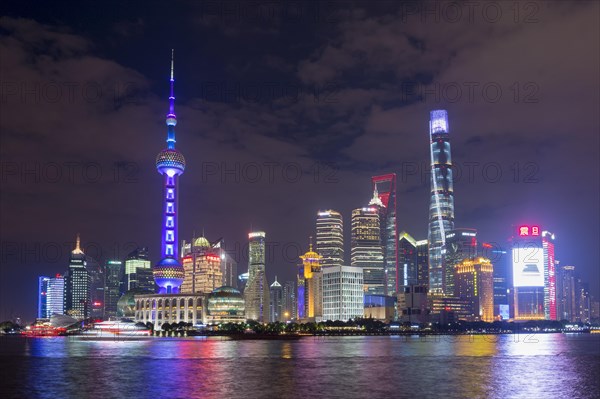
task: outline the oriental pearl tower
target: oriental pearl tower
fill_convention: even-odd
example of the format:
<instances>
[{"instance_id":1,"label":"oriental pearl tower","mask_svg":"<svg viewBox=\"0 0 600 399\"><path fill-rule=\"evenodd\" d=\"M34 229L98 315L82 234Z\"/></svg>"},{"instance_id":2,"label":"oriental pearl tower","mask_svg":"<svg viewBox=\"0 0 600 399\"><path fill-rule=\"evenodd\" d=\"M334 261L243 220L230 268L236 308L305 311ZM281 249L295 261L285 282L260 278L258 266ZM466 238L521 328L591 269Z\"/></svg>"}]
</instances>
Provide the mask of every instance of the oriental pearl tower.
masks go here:
<instances>
[{"instance_id":1,"label":"oriental pearl tower","mask_svg":"<svg viewBox=\"0 0 600 399\"><path fill-rule=\"evenodd\" d=\"M158 153L156 160L156 169L164 178L161 253L162 258L153 268L153 277L159 289L159 293L178 293L184 278L184 269L179 260L178 253L178 200L177 185L178 177L185 171L185 158L175 147L175 126L177 122L174 110L174 74L173 49L172 52L170 82L169 111L166 117L167 133L167 148Z\"/></svg>"}]
</instances>

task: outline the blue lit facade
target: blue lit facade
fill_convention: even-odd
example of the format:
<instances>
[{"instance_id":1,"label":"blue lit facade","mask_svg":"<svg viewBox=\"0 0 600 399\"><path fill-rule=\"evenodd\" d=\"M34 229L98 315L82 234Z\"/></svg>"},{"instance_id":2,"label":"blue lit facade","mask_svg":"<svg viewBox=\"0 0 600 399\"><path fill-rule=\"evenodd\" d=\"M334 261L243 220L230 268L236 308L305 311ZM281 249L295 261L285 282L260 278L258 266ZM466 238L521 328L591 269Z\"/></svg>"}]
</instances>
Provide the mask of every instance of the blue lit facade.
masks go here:
<instances>
[{"instance_id":1,"label":"blue lit facade","mask_svg":"<svg viewBox=\"0 0 600 399\"><path fill-rule=\"evenodd\" d=\"M443 110L435 110L430 112L430 152L432 172L431 177L431 200L430 204L428 238L429 246L428 250L429 264L429 292L434 295L453 295L444 291L444 258L446 233L454 229L454 201L452 168L451 149L449 139L449 129L447 112Z\"/></svg>"},{"instance_id":2,"label":"blue lit facade","mask_svg":"<svg viewBox=\"0 0 600 399\"><path fill-rule=\"evenodd\" d=\"M162 258L153 268L154 279L159 288L159 293L178 293L184 278L184 270L179 260L178 253L178 200L177 185L178 177L185 171L185 158L175 147L175 126L177 122L174 110L174 86L173 57L171 63L170 91L169 102L169 112L166 118L167 130L167 148L163 150L157 155L156 162L157 170L164 178L161 254Z\"/></svg>"}]
</instances>

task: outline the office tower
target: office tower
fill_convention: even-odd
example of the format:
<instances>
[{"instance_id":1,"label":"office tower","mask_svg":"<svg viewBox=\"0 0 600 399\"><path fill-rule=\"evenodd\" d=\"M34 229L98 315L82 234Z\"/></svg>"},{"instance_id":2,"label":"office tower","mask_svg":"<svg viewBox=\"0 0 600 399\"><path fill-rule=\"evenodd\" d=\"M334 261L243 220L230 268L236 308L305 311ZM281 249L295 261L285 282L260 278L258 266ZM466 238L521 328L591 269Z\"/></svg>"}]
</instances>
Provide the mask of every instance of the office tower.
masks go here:
<instances>
[{"instance_id":1,"label":"office tower","mask_svg":"<svg viewBox=\"0 0 600 399\"><path fill-rule=\"evenodd\" d=\"M316 251L322 256L321 265L324 267L332 265L342 265L344 262L344 252L343 221L342 216L339 212L332 210L318 211L316 226Z\"/></svg>"},{"instance_id":2,"label":"office tower","mask_svg":"<svg viewBox=\"0 0 600 399\"><path fill-rule=\"evenodd\" d=\"M489 322L494 321L493 302L493 266L488 258L478 257L470 259L466 259L456 265L455 278L454 296L471 302L471 314L474 320L479 320Z\"/></svg>"},{"instance_id":3,"label":"office tower","mask_svg":"<svg viewBox=\"0 0 600 399\"><path fill-rule=\"evenodd\" d=\"M591 320L591 298L589 290L589 284L583 281L581 278L577 278L576 285L577 293L576 297L577 303L577 313L575 321L583 323L589 323Z\"/></svg>"},{"instance_id":4,"label":"office tower","mask_svg":"<svg viewBox=\"0 0 600 399\"><path fill-rule=\"evenodd\" d=\"M352 211L351 234L351 266L361 267L363 271L364 290L366 294L384 294L384 267L383 248L381 244L380 229L380 217L377 206L370 206L372 207L359 208Z\"/></svg>"},{"instance_id":5,"label":"office tower","mask_svg":"<svg viewBox=\"0 0 600 399\"><path fill-rule=\"evenodd\" d=\"M49 318L51 316L55 314L62 315L64 314L64 297L65 281L64 277L59 274L56 274L55 277L49 279L47 286L46 297L46 314L45 318Z\"/></svg>"},{"instance_id":6,"label":"office tower","mask_svg":"<svg viewBox=\"0 0 600 399\"><path fill-rule=\"evenodd\" d=\"M558 295L559 299L557 301L559 305L558 319L573 322L576 320L577 313L576 284L575 267L570 265L566 265L561 267L560 268L560 284L556 285L561 287L558 291Z\"/></svg>"},{"instance_id":7,"label":"office tower","mask_svg":"<svg viewBox=\"0 0 600 399\"><path fill-rule=\"evenodd\" d=\"M90 278L90 289L91 305L90 316L96 320L104 318L104 293L105 279L104 270L96 260L90 256L86 256L85 262L87 271Z\"/></svg>"},{"instance_id":8,"label":"office tower","mask_svg":"<svg viewBox=\"0 0 600 399\"><path fill-rule=\"evenodd\" d=\"M91 316L91 278L86 267L86 257L80 246L80 238L78 234L75 249L71 252L68 270L65 276L64 293L64 311L69 315L78 319L85 319Z\"/></svg>"},{"instance_id":9,"label":"office tower","mask_svg":"<svg viewBox=\"0 0 600 399\"><path fill-rule=\"evenodd\" d=\"M200 237L193 240L189 253L185 254L182 260L184 271L184 280L181 286L180 292L185 293L200 293L209 294L217 288L223 286L223 278L221 266L221 254L219 250L214 248L208 240L204 237Z\"/></svg>"},{"instance_id":10,"label":"office tower","mask_svg":"<svg viewBox=\"0 0 600 399\"><path fill-rule=\"evenodd\" d=\"M417 253L416 240L406 232L402 231L399 235L398 252L398 278L399 293L403 293L402 287L417 284L418 279L417 274Z\"/></svg>"},{"instance_id":11,"label":"office tower","mask_svg":"<svg viewBox=\"0 0 600 399\"><path fill-rule=\"evenodd\" d=\"M178 293L184 278L184 272L178 257L178 198L177 185L178 177L185 171L185 158L175 147L175 126L177 122L174 107L174 63L172 54L171 67L169 109L166 119L166 123L168 127L167 138L167 148L158 153L156 160L156 166L159 173L164 176L163 209L161 252L162 259L153 267L153 274L160 293Z\"/></svg>"},{"instance_id":12,"label":"office tower","mask_svg":"<svg viewBox=\"0 0 600 399\"><path fill-rule=\"evenodd\" d=\"M117 313L117 303L121 295L120 285L123 278L123 262L116 260L108 260L105 267L105 276L104 303L104 314L106 318L116 317Z\"/></svg>"},{"instance_id":13,"label":"office tower","mask_svg":"<svg viewBox=\"0 0 600 399\"><path fill-rule=\"evenodd\" d=\"M429 285L429 249L428 240L419 240L416 242L417 256L417 284L426 286L428 289Z\"/></svg>"},{"instance_id":14,"label":"office tower","mask_svg":"<svg viewBox=\"0 0 600 399\"><path fill-rule=\"evenodd\" d=\"M228 253L224 247L223 239L219 239L213 247L216 251L221 260L220 266L222 278L222 286L229 286L237 289L238 284L237 263L233 257Z\"/></svg>"},{"instance_id":15,"label":"office tower","mask_svg":"<svg viewBox=\"0 0 600 399\"><path fill-rule=\"evenodd\" d=\"M283 302L282 309L285 322L286 321L299 318L297 316L296 286L296 281L285 281L283 288L283 296L282 300Z\"/></svg>"},{"instance_id":16,"label":"office tower","mask_svg":"<svg viewBox=\"0 0 600 399\"><path fill-rule=\"evenodd\" d=\"M454 275L455 267L465 259L470 259L477 256L477 230L465 228L457 228L446 232L445 240L445 246L442 250L443 258L443 262L442 277L443 275L442 287L443 291L446 296L450 296L454 295Z\"/></svg>"},{"instance_id":17,"label":"office tower","mask_svg":"<svg viewBox=\"0 0 600 399\"><path fill-rule=\"evenodd\" d=\"M501 316L504 321L510 318L509 299L508 293L509 291L509 277L508 275L510 260L506 250L497 249L493 249L491 244L481 243L484 250L481 255L485 257L491 257L494 267L494 314Z\"/></svg>"},{"instance_id":18,"label":"office tower","mask_svg":"<svg viewBox=\"0 0 600 399\"><path fill-rule=\"evenodd\" d=\"M238 279L239 288L241 292L245 292L245 288L247 284L249 276L249 274L248 272L244 272L244 273L239 274Z\"/></svg>"},{"instance_id":19,"label":"office tower","mask_svg":"<svg viewBox=\"0 0 600 399\"><path fill-rule=\"evenodd\" d=\"M512 277L513 293L512 297L514 318L518 320L545 319L545 301L546 297L545 292L545 271L543 249L541 237L542 232L539 226L521 226L517 228L517 235L512 238Z\"/></svg>"},{"instance_id":20,"label":"office tower","mask_svg":"<svg viewBox=\"0 0 600 399\"><path fill-rule=\"evenodd\" d=\"M323 277L323 320L337 320L346 321L350 319L361 318L364 316L363 268L351 266L342 266L324 267L322 271Z\"/></svg>"},{"instance_id":21,"label":"office tower","mask_svg":"<svg viewBox=\"0 0 600 399\"><path fill-rule=\"evenodd\" d=\"M397 227L396 178L396 173L389 174L372 177L372 183L374 194L373 199L369 205L372 206L378 206L380 217L380 239L383 250L384 264L385 287L384 295L395 296L398 289L399 282L404 275L398 271L398 234Z\"/></svg>"},{"instance_id":22,"label":"office tower","mask_svg":"<svg viewBox=\"0 0 600 399\"><path fill-rule=\"evenodd\" d=\"M320 264L321 256L317 253L313 251L312 243L311 243L308 250L305 254L300 256L303 264L304 286L304 292L305 310L304 315L305 319L312 321L321 321L323 314L322 304L323 298L323 292L322 269Z\"/></svg>"},{"instance_id":23,"label":"office tower","mask_svg":"<svg viewBox=\"0 0 600 399\"><path fill-rule=\"evenodd\" d=\"M557 320L556 291L556 277L554 243L555 235L547 231L542 231L542 238L543 258L544 266L544 306L545 318L548 320Z\"/></svg>"},{"instance_id":24,"label":"office tower","mask_svg":"<svg viewBox=\"0 0 600 399\"><path fill-rule=\"evenodd\" d=\"M298 320L304 320L306 316L306 297L305 293L306 289L306 283L304 275L304 267L302 264L297 266L298 269L296 287L297 285L297 293L296 300L297 310L296 312Z\"/></svg>"},{"instance_id":25,"label":"office tower","mask_svg":"<svg viewBox=\"0 0 600 399\"><path fill-rule=\"evenodd\" d=\"M47 318L47 297L48 285L50 278L45 276L40 276L38 279L38 305L37 318Z\"/></svg>"},{"instance_id":26,"label":"office tower","mask_svg":"<svg viewBox=\"0 0 600 399\"><path fill-rule=\"evenodd\" d=\"M146 276L147 270L152 271L152 266L149 257L147 247L137 247L135 250L128 254L125 260L125 271L124 280L126 291L137 289L141 289L155 292L155 288L153 280L150 286L142 284L140 284L140 275Z\"/></svg>"},{"instance_id":27,"label":"office tower","mask_svg":"<svg viewBox=\"0 0 600 399\"><path fill-rule=\"evenodd\" d=\"M270 289L270 322L280 322L285 321L283 310L283 290L281 284L277 281L277 277L275 275L275 281L271 284Z\"/></svg>"},{"instance_id":28,"label":"office tower","mask_svg":"<svg viewBox=\"0 0 600 399\"><path fill-rule=\"evenodd\" d=\"M249 233L249 255L248 280L244 292L244 297L246 305L246 318L261 322L268 322L269 318L269 306L270 302L269 295L269 286L267 282L265 267L265 251L266 247L265 238L265 232L260 231Z\"/></svg>"},{"instance_id":29,"label":"office tower","mask_svg":"<svg viewBox=\"0 0 600 399\"><path fill-rule=\"evenodd\" d=\"M430 113L429 131L430 135L430 155L432 171L431 176L431 189L428 236L429 246L429 293L433 295L452 295L444 292L443 259L443 251L447 232L454 229L454 202L451 153L447 112L443 110L435 110Z\"/></svg>"}]
</instances>

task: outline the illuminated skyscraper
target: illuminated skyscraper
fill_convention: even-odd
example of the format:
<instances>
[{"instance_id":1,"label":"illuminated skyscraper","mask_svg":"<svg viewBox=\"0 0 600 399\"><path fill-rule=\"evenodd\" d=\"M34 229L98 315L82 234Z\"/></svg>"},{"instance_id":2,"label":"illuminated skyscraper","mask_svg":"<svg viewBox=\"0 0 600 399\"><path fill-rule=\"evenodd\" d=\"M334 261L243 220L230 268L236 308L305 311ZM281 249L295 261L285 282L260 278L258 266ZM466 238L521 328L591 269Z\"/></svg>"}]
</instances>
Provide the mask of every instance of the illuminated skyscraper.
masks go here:
<instances>
[{"instance_id":1,"label":"illuminated skyscraper","mask_svg":"<svg viewBox=\"0 0 600 399\"><path fill-rule=\"evenodd\" d=\"M161 252L162 259L154 266L153 273L155 281L159 288L159 293L178 293L184 278L184 271L178 257L178 232L177 228L178 212L178 200L177 185L178 177L185 171L185 158L175 147L175 126L177 122L174 107L174 65L172 56L171 65L169 107L169 112L166 118L166 123L168 127L167 138L167 149L162 150L156 157L156 166L159 173L164 176L163 209Z\"/></svg>"},{"instance_id":2,"label":"illuminated skyscraper","mask_svg":"<svg viewBox=\"0 0 600 399\"><path fill-rule=\"evenodd\" d=\"M136 248L135 250L128 254L125 260L125 277L124 275L126 291L136 289L142 290L155 291L154 280L149 285L147 281L144 281L144 277L147 273L152 271L151 262L148 255L148 250L145 248Z\"/></svg>"},{"instance_id":3,"label":"illuminated skyscraper","mask_svg":"<svg viewBox=\"0 0 600 399\"><path fill-rule=\"evenodd\" d=\"M444 291L443 252L445 244L446 233L454 229L454 202L451 152L449 137L449 129L447 113L445 110L433 110L430 115L429 129L430 133L430 156L432 172L431 177L431 191L428 234L429 248L429 293L433 295L453 295Z\"/></svg>"},{"instance_id":4,"label":"illuminated skyscraper","mask_svg":"<svg viewBox=\"0 0 600 399\"><path fill-rule=\"evenodd\" d=\"M359 267L345 266L324 267L322 271L323 277L323 320L337 320L346 321L360 317L364 317L364 299L363 282L362 278L364 269Z\"/></svg>"},{"instance_id":5,"label":"illuminated skyscraper","mask_svg":"<svg viewBox=\"0 0 600 399\"><path fill-rule=\"evenodd\" d=\"M429 263L428 258L429 254L428 247L428 242L425 238L424 240L419 240L416 242L417 256L417 284L429 287Z\"/></svg>"},{"instance_id":6,"label":"illuminated skyscraper","mask_svg":"<svg viewBox=\"0 0 600 399\"><path fill-rule=\"evenodd\" d=\"M64 314L64 293L65 281L64 277L57 273L54 278L50 278L47 286L46 299L46 317L48 318L54 314L58 314L60 315Z\"/></svg>"},{"instance_id":7,"label":"illuminated skyscraper","mask_svg":"<svg viewBox=\"0 0 600 399\"><path fill-rule=\"evenodd\" d=\"M317 253L313 251L312 243L311 243L308 250L304 255L300 256L303 264L305 313L304 317L311 321L321 321L323 316L323 310L322 306L323 298L323 276L320 262L321 256Z\"/></svg>"},{"instance_id":8,"label":"illuminated skyscraper","mask_svg":"<svg viewBox=\"0 0 600 399\"><path fill-rule=\"evenodd\" d=\"M556 288L556 266L554 248L554 243L555 235L547 231L542 231L542 238L543 258L544 266L544 302L545 318L549 320L557 320Z\"/></svg>"},{"instance_id":9,"label":"illuminated skyscraper","mask_svg":"<svg viewBox=\"0 0 600 399\"><path fill-rule=\"evenodd\" d=\"M249 255L248 280L244 290L246 318L263 322L268 322L269 318L269 305L270 303L269 286L267 282L265 267L265 253L266 247L265 236L265 232L260 231L249 233Z\"/></svg>"},{"instance_id":10,"label":"illuminated skyscraper","mask_svg":"<svg viewBox=\"0 0 600 399\"><path fill-rule=\"evenodd\" d=\"M321 265L324 267L332 265L342 265L344 262L344 251L343 222L342 215L338 212L331 209L326 211L319 211L316 224L316 251L322 256Z\"/></svg>"},{"instance_id":11,"label":"illuminated skyscraper","mask_svg":"<svg viewBox=\"0 0 600 399\"><path fill-rule=\"evenodd\" d=\"M284 322L293 319L297 319L297 303L296 296L297 298L296 288L296 281L285 281L283 288L283 308Z\"/></svg>"},{"instance_id":12,"label":"illuminated skyscraper","mask_svg":"<svg viewBox=\"0 0 600 399\"><path fill-rule=\"evenodd\" d=\"M283 310L283 289L281 285L277 280L277 277L275 277L275 281L271 284L270 289L270 321L273 322L285 321Z\"/></svg>"},{"instance_id":13,"label":"illuminated skyscraper","mask_svg":"<svg viewBox=\"0 0 600 399\"><path fill-rule=\"evenodd\" d=\"M454 275L456 266L464 260L473 258L477 256L477 229L458 228L446 232L445 241L445 247L443 250L443 292L448 296L452 296L454 292Z\"/></svg>"},{"instance_id":14,"label":"illuminated skyscraper","mask_svg":"<svg viewBox=\"0 0 600 399\"><path fill-rule=\"evenodd\" d=\"M64 292L64 310L67 314L79 319L84 319L90 317L91 313L91 278L86 267L86 257L80 246L80 238L78 234L75 248L71 253L68 270L65 277Z\"/></svg>"},{"instance_id":15,"label":"illuminated skyscraper","mask_svg":"<svg viewBox=\"0 0 600 399\"><path fill-rule=\"evenodd\" d=\"M45 276L40 276L38 279L38 307L37 318L47 318L47 297L48 285L50 278Z\"/></svg>"},{"instance_id":16,"label":"illuminated skyscraper","mask_svg":"<svg viewBox=\"0 0 600 399\"><path fill-rule=\"evenodd\" d=\"M557 318L560 320L567 320L571 322L575 321L577 316L576 283L577 279L575 275L575 267L570 265L561 266L560 283L556 286L561 288L557 292L558 314Z\"/></svg>"},{"instance_id":17,"label":"illuminated skyscraper","mask_svg":"<svg viewBox=\"0 0 600 399\"><path fill-rule=\"evenodd\" d=\"M105 274L104 305L104 314L106 318L116 317L117 313L117 303L121 295L121 282L123 278L123 265L121 261L113 260L108 260L105 267Z\"/></svg>"},{"instance_id":18,"label":"illuminated skyscraper","mask_svg":"<svg viewBox=\"0 0 600 399\"><path fill-rule=\"evenodd\" d=\"M466 259L456 265L454 292L456 297L470 301L473 319L490 322L494 321L493 302L493 267L489 259L481 257Z\"/></svg>"},{"instance_id":19,"label":"illuminated skyscraper","mask_svg":"<svg viewBox=\"0 0 600 399\"><path fill-rule=\"evenodd\" d=\"M417 284L418 279L417 276L417 255L416 240L406 232L401 232L399 236L398 253L398 269L399 281L398 279L399 292L403 290L400 287Z\"/></svg>"},{"instance_id":20,"label":"illuminated skyscraper","mask_svg":"<svg viewBox=\"0 0 600 399\"><path fill-rule=\"evenodd\" d=\"M380 215L376 206L369 206L371 207L359 208L352 211L351 242L351 266L361 267L363 270L363 279L365 294L373 294L380 295L384 294L384 265L383 248L381 244L380 227ZM379 198L374 195L374 199Z\"/></svg>"},{"instance_id":21,"label":"illuminated skyscraper","mask_svg":"<svg viewBox=\"0 0 600 399\"><path fill-rule=\"evenodd\" d=\"M372 177L372 182L374 194L374 198L369 205L374 205L379 207L380 219L380 240L383 248L385 285L385 294L391 296L395 296L398 289L399 282L403 277L403 273L399 273L398 266L398 236L396 214L397 214L396 193L396 174L389 174ZM377 195L377 199L374 203L375 197Z\"/></svg>"},{"instance_id":22,"label":"illuminated skyscraper","mask_svg":"<svg viewBox=\"0 0 600 399\"><path fill-rule=\"evenodd\" d=\"M184 280L181 286L180 292L185 293L201 293L208 294L223 285L223 277L221 267L221 258L219 250L214 248L205 237L199 237L194 240L189 253L185 254L182 260L185 275Z\"/></svg>"}]
</instances>

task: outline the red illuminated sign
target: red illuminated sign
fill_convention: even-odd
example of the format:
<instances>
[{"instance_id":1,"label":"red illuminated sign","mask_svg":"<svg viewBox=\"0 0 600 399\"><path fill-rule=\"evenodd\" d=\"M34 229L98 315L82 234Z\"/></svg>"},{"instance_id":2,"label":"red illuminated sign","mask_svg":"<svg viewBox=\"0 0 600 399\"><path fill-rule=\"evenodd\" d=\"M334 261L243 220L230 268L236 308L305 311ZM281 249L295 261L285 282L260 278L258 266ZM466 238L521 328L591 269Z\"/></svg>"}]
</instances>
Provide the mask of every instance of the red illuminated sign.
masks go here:
<instances>
[{"instance_id":1,"label":"red illuminated sign","mask_svg":"<svg viewBox=\"0 0 600 399\"><path fill-rule=\"evenodd\" d=\"M519 227L518 232L519 236L539 236L540 234L539 226L528 226L524 225Z\"/></svg>"}]
</instances>

